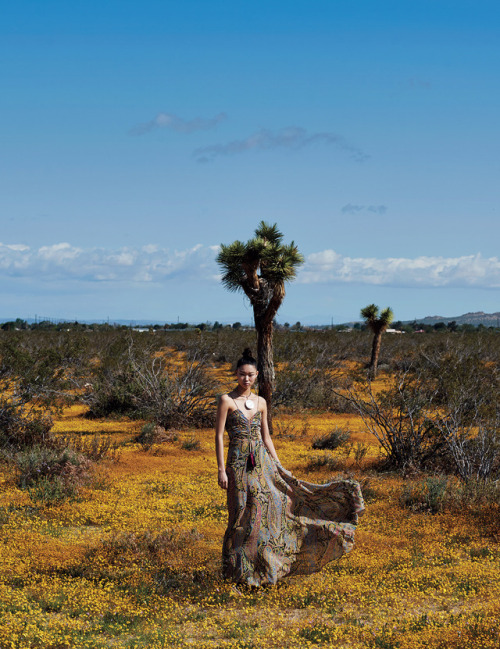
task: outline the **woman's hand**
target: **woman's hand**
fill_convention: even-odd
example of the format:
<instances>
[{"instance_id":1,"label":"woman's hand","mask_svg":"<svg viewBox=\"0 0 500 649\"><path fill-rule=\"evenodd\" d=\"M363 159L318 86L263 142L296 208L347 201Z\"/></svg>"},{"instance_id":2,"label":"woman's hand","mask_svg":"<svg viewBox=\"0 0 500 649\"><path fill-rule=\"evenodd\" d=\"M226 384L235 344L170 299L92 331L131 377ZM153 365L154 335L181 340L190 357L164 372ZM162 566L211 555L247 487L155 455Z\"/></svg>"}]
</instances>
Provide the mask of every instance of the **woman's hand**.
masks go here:
<instances>
[{"instance_id":1,"label":"woman's hand","mask_svg":"<svg viewBox=\"0 0 500 649\"><path fill-rule=\"evenodd\" d=\"M227 489L228 487L228 478L225 470L223 469L219 469L218 472L218 482L219 486L223 489Z\"/></svg>"}]
</instances>

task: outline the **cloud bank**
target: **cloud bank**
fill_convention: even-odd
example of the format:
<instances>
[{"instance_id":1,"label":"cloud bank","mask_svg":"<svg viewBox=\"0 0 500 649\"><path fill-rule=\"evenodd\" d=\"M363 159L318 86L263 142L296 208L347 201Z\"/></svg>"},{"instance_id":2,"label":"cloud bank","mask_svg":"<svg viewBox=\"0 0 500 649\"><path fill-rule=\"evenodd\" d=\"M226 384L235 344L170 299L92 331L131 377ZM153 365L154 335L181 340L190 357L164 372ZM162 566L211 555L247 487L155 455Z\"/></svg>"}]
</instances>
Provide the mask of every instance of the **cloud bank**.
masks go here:
<instances>
[{"instance_id":1,"label":"cloud bank","mask_svg":"<svg viewBox=\"0 0 500 649\"><path fill-rule=\"evenodd\" d=\"M305 265L297 278L303 284L324 283L354 283L398 287L461 287L494 288L500 287L500 261L497 257L483 258L480 254L450 258L441 257L391 258L380 259L374 258L355 258L344 256L331 249L308 255Z\"/></svg>"},{"instance_id":2,"label":"cloud bank","mask_svg":"<svg viewBox=\"0 0 500 649\"><path fill-rule=\"evenodd\" d=\"M159 282L177 277L200 280L214 280L218 277L215 257L219 246L204 246L200 244L183 251L171 250L154 245L149 245L135 248L125 247L115 250L100 248L82 249L65 242L35 249L22 245L6 245L0 243L0 277L25 278L47 281L70 279L85 282Z\"/></svg>"},{"instance_id":3,"label":"cloud bank","mask_svg":"<svg viewBox=\"0 0 500 649\"><path fill-rule=\"evenodd\" d=\"M212 118L204 118L198 117L190 120L186 120L172 113L161 112L157 114L155 118L148 122L136 125L128 131L132 135L142 135L156 129L166 128L176 132L188 134L198 131L205 130L209 130L214 128L221 122L225 121L228 116L224 113L220 113Z\"/></svg>"},{"instance_id":4,"label":"cloud bank","mask_svg":"<svg viewBox=\"0 0 500 649\"><path fill-rule=\"evenodd\" d=\"M172 250L153 245L115 249L95 248L83 249L64 242L34 249L21 244L8 245L0 243L0 278L21 279L46 282L70 280L82 282L137 283L165 282L172 279L215 282L219 282L219 270L215 261L219 247L198 245L185 250ZM399 287L447 287L500 288L500 261L498 257L484 258L480 254L457 257L378 258L345 256L333 250L326 250L309 254L304 265L298 272L297 284L358 284Z\"/></svg>"},{"instance_id":5,"label":"cloud bank","mask_svg":"<svg viewBox=\"0 0 500 649\"><path fill-rule=\"evenodd\" d=\"M329 132L309 133L305 128L293 126L275 131L262 129L245 138L221 144L216 144L196 149L193 154L194 158L199 162L204 163L211 162L220 156L230 156L252 151L264 151L278 149L285 149L296 150L316 144L321 144L335 147L346 152L356 161L361 162L369 157L362 150L346 141L342 136Z\"/></svg>"}]
</instances>

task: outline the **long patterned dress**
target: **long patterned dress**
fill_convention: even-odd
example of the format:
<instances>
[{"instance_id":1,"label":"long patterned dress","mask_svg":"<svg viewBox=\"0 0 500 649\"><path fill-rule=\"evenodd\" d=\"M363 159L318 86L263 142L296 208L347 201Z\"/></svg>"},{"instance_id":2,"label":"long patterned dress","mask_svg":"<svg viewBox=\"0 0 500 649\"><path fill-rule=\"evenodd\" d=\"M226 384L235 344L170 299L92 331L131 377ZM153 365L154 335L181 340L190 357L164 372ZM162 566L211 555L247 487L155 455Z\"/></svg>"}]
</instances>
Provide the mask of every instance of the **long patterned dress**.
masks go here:
<instances>
[{"instance_id":1,"label":"long patterned dress","mask_svg":"<svg viewBox=\"0 0 500 649\"><path fill-rule=\"evenodd\" d=\"M228 477L228 524L223 543L223 573L225 578L234 582L255 586L274 583L286 576L312 573L318 571L328 562L350 551L354 543L354 533L358 516L365 510L359 484L350 480L340 480L322 485L312 484L297 479L273 459L264 444L261 435L261 413L257 412L250 420L238 409L227 414L226 427L230 440L226 469ZM255 461L252 469L251 454Z\"/></svg>"}]
</instances>

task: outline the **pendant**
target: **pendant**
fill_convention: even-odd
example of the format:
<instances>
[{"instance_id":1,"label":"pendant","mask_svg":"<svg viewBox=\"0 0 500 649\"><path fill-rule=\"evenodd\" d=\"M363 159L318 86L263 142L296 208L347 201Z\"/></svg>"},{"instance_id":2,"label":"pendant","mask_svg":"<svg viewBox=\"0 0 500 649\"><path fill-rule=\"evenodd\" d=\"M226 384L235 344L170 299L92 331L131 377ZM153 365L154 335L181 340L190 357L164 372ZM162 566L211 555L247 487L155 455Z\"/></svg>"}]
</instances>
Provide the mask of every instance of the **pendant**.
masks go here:
<instances>
[{"instance_id":1,"label":"pendant","mask_svg":"<svg viewBox=\"0 0 500 649\"><path fill-rule=\"evenodd\" d=\"M254 405L254 401L249 398L245 401L245 407L250 410L253 409Z\"/></svg>"}]
</instances>

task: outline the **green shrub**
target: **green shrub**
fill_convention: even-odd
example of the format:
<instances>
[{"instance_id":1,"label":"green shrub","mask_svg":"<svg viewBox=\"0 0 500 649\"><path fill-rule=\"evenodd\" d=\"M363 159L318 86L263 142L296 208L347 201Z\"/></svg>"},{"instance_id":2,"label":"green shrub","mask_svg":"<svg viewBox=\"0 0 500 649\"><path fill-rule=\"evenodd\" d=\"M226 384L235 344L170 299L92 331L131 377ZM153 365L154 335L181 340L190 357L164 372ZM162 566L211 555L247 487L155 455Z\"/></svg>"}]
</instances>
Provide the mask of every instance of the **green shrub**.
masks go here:
<instances>
[{"instance_id":1,"label":"green shrub","mask_svg":"<svg viewBox=\"0 0 500 649\"><path fill-rule=\"evenodd\" d=\"M327 451L327 452L320 454L319 453L312 456L309 460L306 467L307 470L311 471L323 469L327 469L330 471L335 471L341 469L341 463L340 459L332 455Z\"/></svg>"},{"instance_id":2,"label":"green shrub","mask_svg":"<svg viewBox=\"0 0 500 649\"><path fill-rule=\"evenodd\" d=\"M16 468L18 486L29 491L32 498L45 501L57 501L75 495L90 479L92 464L88 458L68 448L61 449L37 446L16 453L13 459Z\"/></svg>"},{"instance_id":3,"label":"green shrub","mask_svg":"<svg viewBox=\"0 0 500 649\"><path fill-rule=\"evenodd\" d=\"M357 466L360 467L362 462L366 455L368 450L368 445L360 442L357 442L354 448L354 459Z\"/></svg>"},{"instance_id":4,"label":"green shrub","mask_svg":"<svg viewBox=\"0 0 500 649\"><path fill-rule=\"evenodd\" d=\"M92 384L88 384L84 399L89 407L87 414L90 419L108 417L112 415L130 415L134 413L135 407L135 403L134 399L137 389L134 383L134 378L132 373L129 368L119 368L100 368Z\"/></svg>"},{"instance_id":5,"label":"green shrub","mask_svg":"<svg viewBox=\"0 0 500 649\"><path fill-rule=\"evenodd\" d=\"M321 436L317 437L313 440L312 447L313 449L326 450L324 449L333 450L344 444L349 440L351 433L350 431L345 431L338 427L335 428L335 429Z\"/></svg>"},{"instance_id":6,"label":"green shrub","mask_svg":"<svg viewBox=\"0 0 500 649\"><path fill-rule=\"evenodd\" d=\"M121 444L113 440L109 434L98 434L84 435L80 434L63 434L57 436L57 443L62 448L68 448L83 455L93 462L97 462L103 460L117 461L119 457L121 449Z\"/></svg>"},{"instance_id":7,"label":"green shrub","mask_svg":"<svg viewBox=\"0 0 500 649\"><path fill-rule=\"evenodd\" d=\"M15 396L25 402L36 400L46 406L58 407L65 398L70 398L70 390L74 385L74 381L81 373L84 363L88 341L87 337L77 333L31 331L14 331L2 336L0 340L0 375L4 386L10 388Z\"/></svg>"},{"instance_id":8,"label":"green shrub","mask_svg":"<svg viewBox=\"0 0 500 649\"><path fill-rule=\"evenodd\" d=\"M404 506L414 511L418 511L436 513L443 510L448 499L447 494L449 487L449 478L439 476L437 477L428 477L421 481L405 484L402 492L400 496L400 503Z\"/></svg>"},{"instance_id":9,"label":"green shrub","mask_svg":"<svg viewBox=\"0 0 500 649\"><path fill-rule=\"evenodd\" d=\"M192 435L191 437L183 441L181 447L182 449L191 451L194 450L200 450L201 446L199 439L198 439Z\"/></svg>"},{"instance_id":10,"label":"green shrub","mask_svg":"<svg viewBox=\"0 0 500 649\"><path fill-rule=\"evenodd\" d=\"M59 477L51 478L44 476L26 488L33 503L41 503L47 505L56 504L73 497L77 494L77 490L75 486L70 483L66 483Z\"/></svg>"},{"instance_id":11,"label":"green shrub","mask_svg":"<svg viewBox=\"0 0 500 649\"><path fill-rule=\"evenodd\" d=\"M140 444L144 451L149 451L156 445L168 442L175 442L178 438L177 434L171 431L167 431L162 427L152 422L147 422L142 428L140 433L135 437L135 441Z\"/></svg>"}]
</instances>

